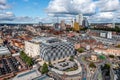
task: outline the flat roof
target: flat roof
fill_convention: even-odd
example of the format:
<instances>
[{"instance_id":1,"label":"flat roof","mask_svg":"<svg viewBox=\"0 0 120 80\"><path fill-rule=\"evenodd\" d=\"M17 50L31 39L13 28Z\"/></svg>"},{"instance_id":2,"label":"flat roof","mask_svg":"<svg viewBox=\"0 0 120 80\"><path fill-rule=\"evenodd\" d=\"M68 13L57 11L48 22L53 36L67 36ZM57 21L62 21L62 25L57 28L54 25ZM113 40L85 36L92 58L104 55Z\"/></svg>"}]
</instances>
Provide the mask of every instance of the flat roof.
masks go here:
<instances>
[{"instance_id":1,"label":"flat roof","mask_svg":"<svg viewBox=\"0 0 120 80\"><path fill-rule=\"evenodd\" d=\"M64 43L68 43L67 40L60 39L55 37L37 37L33 39L29 42L38 43L43 43L47 45L55 44Z\"/></svg>"},{"instance_id":2,"label":"flat roof","mask_svg":"<svg viewBox=\"0 0 120 80\"><path fill-rule=\"evenodd\" d=\"M0 46L0 55L10 54L10 52L8 48L6 47Z\"/></svg>"},{"instance_id":3,"label":"flat roof","mask_svg":"<svg viewBox=\"0 0 120 80\"><path fill-rule=\"evenodd\" d=\"M15 77L11 80L31 80L37 77L41 76L41 74L38 70L34 69L28 71L26 71L19 74Z\"/></svg>"}]
</instances>

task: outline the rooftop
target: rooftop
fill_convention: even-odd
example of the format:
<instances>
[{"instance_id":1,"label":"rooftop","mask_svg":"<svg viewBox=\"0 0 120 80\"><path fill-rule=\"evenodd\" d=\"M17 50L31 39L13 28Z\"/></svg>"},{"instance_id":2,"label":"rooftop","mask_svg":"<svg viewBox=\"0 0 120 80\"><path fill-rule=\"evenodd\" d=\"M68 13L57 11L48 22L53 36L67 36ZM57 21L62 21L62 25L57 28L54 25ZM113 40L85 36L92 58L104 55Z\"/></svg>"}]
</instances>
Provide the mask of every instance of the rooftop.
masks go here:
<instances>
[{"instance_id":1,"label":"rooftop","mask_svg":"<svg viewBox=\"0 0 120 80\"><path fill-rule=\"evenodd\" d=\"M7 47L1 46L0 47L0 55L10 54L10 52Z\"/></svg>"},{"instance_id":2,"label":"rooftop","mask_svg":"<svg viewBox=\"0 0 120 80\"><path fill-rule=\"evenodd\" d=\"M32 70L31 70L18 74L15 78L14 76L13 80L31 80L37 77L41 76L41 72L40 74L39 71L34 69Z\"/></svg>"},{"instance_id":3,"label":"rooftop","mask_svg":"<svg viewBox=\"0 0 120 80\"><path fill-rule=\"evenodd\" d=\"M37 37L33 39L29 42L38 43L36 44L43 43L47 45L55 44L64 43L69 43L65 40L56 38L57 37Z\"/></svg>"},{"instance_id":4,"label":"rooftop","mask_svg":"<svg viewBox=\"0 0 120 80\"><path fill-rule=\"evenodd\" d=\"M54 79L47 76L48 75L45 75L38 77L32 80L54 80Z\"/></svg>"},{"instance_id":5,"label":"rooftop","mask_svg":"<svg viewBox=\"0 0 120 80\"><path fill-rule=\"evenodd\" d=\"M99 30L89 30L95 32L96 32L100 33L98 32L105 33L112 32L110 31Z\"/></svg>"}]
</instances>

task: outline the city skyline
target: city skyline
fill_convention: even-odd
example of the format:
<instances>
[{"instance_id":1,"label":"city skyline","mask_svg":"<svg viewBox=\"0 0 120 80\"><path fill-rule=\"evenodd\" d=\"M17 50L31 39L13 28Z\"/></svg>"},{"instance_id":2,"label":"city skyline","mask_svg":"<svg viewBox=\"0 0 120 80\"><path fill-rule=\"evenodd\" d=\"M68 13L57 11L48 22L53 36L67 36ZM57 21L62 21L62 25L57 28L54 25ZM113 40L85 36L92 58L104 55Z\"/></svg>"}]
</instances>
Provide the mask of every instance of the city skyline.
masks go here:
<instances>
[{"instance_id":1,"label":"city skyline","mask_svg":"<svg viewBox=\"0 0 120 80\"><path fill-rule=\"evenodd\" d=\"M0 0L0 80L120 80L120 0Z\"/></svg>"},{"instance_id":2,"label":"city skyline","mask_svg":"<svg viewBox=\"0 0 120 80\"><path fill-rule=\"evenodd\" d=\"M119 22L120 20L120 4L120 0L85 0L87 1L79 0L16 0L0 0L0 22L3 23L29 23L48 22L52 22L54 18L55 20L56 18L54 17L60 17L60 21L62 19L66 19L64 20L69 21L77 15L81 13L89 19L87 20L91 23L98 23L105 22L103 23L114 22Z\"/></svg>"}]
</instances>

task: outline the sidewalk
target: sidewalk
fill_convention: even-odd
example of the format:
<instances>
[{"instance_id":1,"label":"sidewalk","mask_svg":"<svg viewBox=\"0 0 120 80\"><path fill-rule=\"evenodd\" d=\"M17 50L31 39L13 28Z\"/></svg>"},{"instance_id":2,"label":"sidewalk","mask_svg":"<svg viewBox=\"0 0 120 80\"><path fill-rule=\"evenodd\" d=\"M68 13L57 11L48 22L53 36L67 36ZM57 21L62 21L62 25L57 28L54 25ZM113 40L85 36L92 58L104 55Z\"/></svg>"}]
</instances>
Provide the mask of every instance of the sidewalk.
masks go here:
<instances>
[{"instance_id":1,"label":"sidewalk","mask_svg":"<svg viewBox=\"0 0 120 80\"><path fill-rule=\"evenodd\" d=\"M77 77L68 77L64 79L66 80L81 80L81 77L79 76Z\"/></svg>"}]
</instances>

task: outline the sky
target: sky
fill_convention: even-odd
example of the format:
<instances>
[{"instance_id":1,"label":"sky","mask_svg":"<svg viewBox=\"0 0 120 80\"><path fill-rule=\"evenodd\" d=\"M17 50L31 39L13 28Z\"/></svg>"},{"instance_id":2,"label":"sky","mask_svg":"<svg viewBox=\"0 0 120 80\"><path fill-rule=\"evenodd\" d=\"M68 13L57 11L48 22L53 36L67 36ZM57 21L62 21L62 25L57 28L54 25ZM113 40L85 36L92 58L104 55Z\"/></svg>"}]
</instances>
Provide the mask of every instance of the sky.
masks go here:
<instances>
[{"instance_id":1,"label":"sky","mask_svg":"<svg viewBox=\"0 0 120 80\"><path fill-rule=\"evenodd\" d=\"M72 18L73 18L77 15L81 13L82 14L87 18L90 23L95 23L116 22L120 22L120 0L0 0L0 23L35 23L42 22L46 23L50 22L54 22L56 21L56 17L59 17L59 20L65 19L63 20L70 22Z\"/></svg>"}]
</instances>

